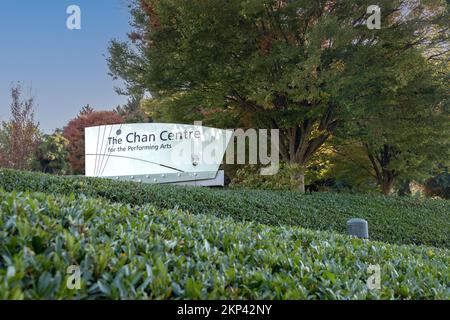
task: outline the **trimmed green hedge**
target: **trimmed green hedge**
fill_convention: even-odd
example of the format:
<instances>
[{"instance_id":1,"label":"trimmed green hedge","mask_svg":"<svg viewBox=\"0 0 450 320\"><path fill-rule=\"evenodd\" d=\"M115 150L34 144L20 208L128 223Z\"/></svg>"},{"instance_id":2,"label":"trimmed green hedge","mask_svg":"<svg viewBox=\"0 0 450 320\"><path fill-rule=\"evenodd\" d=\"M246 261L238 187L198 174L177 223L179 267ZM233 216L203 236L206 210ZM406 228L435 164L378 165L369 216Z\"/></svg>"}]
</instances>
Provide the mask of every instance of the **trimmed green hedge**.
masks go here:
<instances>
[{"instance_id":1,"label":"trimmed green hedge","mask_svg":"<svg viewBox=\"0 0 450 320\"><path fill-rule=\"evenodd\" d=\"M238 221L246 220L271 225L291 225L317 230L329 230L346 233L346 220L353 217L360 217L368 220L371 239L390 243L427 245L446 248L450 248L450 200L425 200L403 197L388 197L368 195L357 195L322 193L306 195L283 191L237 190L226 190L159 185L148 185L131 182L121 182L103 179L58 177L47 175L6 170L0 170L0 187L8 191L39 191L55 194L82 194L92 197L102 197L111 201L137 205L152 204L159 208L166 209L179 208L193 213L232 217Z\"/></svg>"},{"instance_id":2,"label":"trimmed green hedge","mask_svg":"<svg viewBox=\"0 0 450 320\"><path fill-rule=\"evenodd\" d=\"M253 223L239 223L230 218L218 218L211 215L193 215L175 210L160 210L150 206L136 207L123 204L111 204L104 200L36 194L10 193L0 191L0 299L119 299L142 298L183 299L419 299L449 299L449 270L450 256L448 250L427 247L401 246L350 238L339 234L309 231L298 227L274 227ZM72 265L80 266L82 279L80 291L67 289L67 268ZM378 264L381 269L381 290L367 289L368 266Z\"/></svg>"}]
</instances>

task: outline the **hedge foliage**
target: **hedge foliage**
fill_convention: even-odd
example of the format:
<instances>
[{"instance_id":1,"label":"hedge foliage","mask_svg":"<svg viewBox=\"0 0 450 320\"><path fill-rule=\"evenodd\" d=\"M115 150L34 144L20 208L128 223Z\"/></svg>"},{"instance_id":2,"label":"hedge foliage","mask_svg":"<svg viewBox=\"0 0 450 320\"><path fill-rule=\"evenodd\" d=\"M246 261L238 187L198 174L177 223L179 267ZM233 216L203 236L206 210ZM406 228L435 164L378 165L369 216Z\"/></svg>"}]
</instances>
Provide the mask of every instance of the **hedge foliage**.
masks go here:
<instances>
[{"instance_id":1,"label":"hedge foliage","mask_svg":"<svg viewBox=\"0 0 450 320\"><path fill-rule=\"evenodd\" d=\"M70 196L51 196L40 193L11 193L0 191L0 299L128 299L132 298L191 299L437 299L449 299L449 271L450 255L448 250L421 246L401 246L350 238L336 233L314 232L297 227L271 226L249 222L237 222L230 218L218 218L211 215L194 215L176 210L162 210L149 206L135 207L128 204L112 204L104 200ZM379 264L381 271L381 290L369 290L366 286L369 266ZM67 283L70 279L66 269L73 264L81 268L81 290L69 290Z\"/></svg>"},{"instance_id":2,"label":"hedge foliage","mask_svg":"<svg viewBox=\"0 0 450 320\"><path fill-rule=\"evenodd\" d=\"M308 229L335 231L346 234L346 221L354 216L368 220L370 237L374 240L397 244L411 244L450 248L450 200L419 199L404 197L385 197L381 196L320 193L306 195L290 192L235 189L213 189L171 186L167 185L148 185L131 182L122 182L103 179L59 177L47 175L6 170L0 170L0 187L8 191L35 191L56 194L83 194L89 197L101 197L114 202L137 205L150 204L162 209L170 209L177 208L197 214L212 214L223 217L229 216L238 221L251 221L271 225L280 225L301 226Z\"/></svg>"}]
</instances>

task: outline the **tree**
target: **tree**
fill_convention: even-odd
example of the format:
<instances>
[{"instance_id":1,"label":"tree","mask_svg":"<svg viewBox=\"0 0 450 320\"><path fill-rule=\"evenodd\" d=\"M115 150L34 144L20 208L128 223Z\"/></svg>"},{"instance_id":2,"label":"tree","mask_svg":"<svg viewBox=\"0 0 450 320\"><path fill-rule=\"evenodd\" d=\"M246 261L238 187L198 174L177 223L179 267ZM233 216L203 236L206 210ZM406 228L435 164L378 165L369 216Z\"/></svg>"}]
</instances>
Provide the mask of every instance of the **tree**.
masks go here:
<instances>
[{"instance_id":1,"label":"tree","mask_svg":"<svg viewBox=\"0 0 450 320\"><path fill-rule=\"evenodd\" d=\"M69 156L69 161L72 173L77 174L85 174L85 135L84 128L100 125L118 124L123 123L123 117L112 111L93 111L93 109L85 107L75 119L71 120L63 130L63 135L69 142L68 148Z\"/></svg>"},{"instance_id":2,"label":"tree","mask_svg":"<svg viewBox=\"0 0 450 320\"><path fill-rule=\"evenodd\" d=\"M129 92L150 91L156 103L162 101L161 107L173 104L180 107L177 112L186 114L194 105L205 109L224 108L238 108L251 115L253 126L280 130L280 155L286 163L298 165L299 171L294 176L298 181L300 191L304 192L304 171L316 152L329 140L340 125L363 113L364 109L354 101L360 95L371 96L372 90L361 85L360 78L378 78L416 46L437 47L448 31L444 18L448 18L445 0L426 1L386 0L378 1L383 13L383 29L370 31L365 25L367 10L372 1L261 0L199 1L174 0L170 1L142 0L136 2L132 10L135 30L129 35L133 43L113 42L110 47L109 67L113 75L124 79ZM374 72L375 66L366 63L372 54L385 60L380 69ZM395 84L401 87L401 78Z\"/></svg>"},{"instance_id":3,"label":"tree","mask_svg":"<svg viewBox=\"0 0 450 320\"><path fill-rule=\"evenodd\" d=\"M425 193L426 191L427 196L438 196L446 199L450 199L450 174L448 168L441 168L440 173L427 180L425 185L426 187Z\"/></svg>"},{"instance_id":4,"label":"tree","mask_svg":"<svg viewBox=\"0 0 450 320\"><path fill-rule=\"evenodd\" d=\"M374 177L377 184L385 195L393 193L395 184L398 179L405 181L415 179L422 180L431 176L438 166L445 164L450 158L450 114L446 107L448 100L448 90L441 74L436 67L428 62L421 52L410 51L407 55L402 55L402 61L391 67L389 74L384 74L384 78L372 86L375 94L373 98L363 100L359 102L365 104L364 115L353 122L349 122L345 127L341 139L347 146L351 145L353 154L347 153L347 158L357 163L354 159L355 150L363 150L366 156L366 163L359 161L361 167L369 168L368 172ZM402 85L398 86L398 78L401 78ZM343 150L342 146L337 148Z\"/></svg>"},{"instance_id":5,"label":"tree","mask_svg":"<svg viewBox=\"0 0 450 320\"><path fill-rule=\"evenodd\" d=\"M82 108L79 113L79 115L84 116L84 115L88 115L94 111L94 109L88 104L83 107Z\"/></svg>"},{"instance_id":6,"label":"tree","mask_svg":"<svg viewBox=\"0 0 450 320\"><path fill-rule=\"evenodd\" d=\"M39 124L34 121L34 99L31 97L25 100L21 100L22 89L20 85L11 88L12 103L10 104L11 118L9 122L2 122L2 126L0 130L0 166L20 170L31 170L33 165L34 156L40 137Z\"/></svg>"},{"instance_id":7,"label":"tree","mask_svg":"<svg viewBox=\"0 0 450 320\"><path fill-rule=\"evenodd\" d=\"M36 156L36 169L45 173L56 174L67 174L69 167L68 162L68 158L69 154L67 148L70 142L62 135L62 131L58 129L53 134L49 135L44 135L37 149Z\"/></svg>"},{"instance_id":8,"label":"tree","mask_svg":"<svg viewBox=\"0 0 450 320\"><path fill-rule=\"evenodd\" d=\"M150 122L151 120L146 113L142 110L141 105L143 98L142 96L138 96L134 95L129 98L126 104L122 106L118 106L115 111L124 118L124 123L143 123Z\"/></svg>"}]
</instances>

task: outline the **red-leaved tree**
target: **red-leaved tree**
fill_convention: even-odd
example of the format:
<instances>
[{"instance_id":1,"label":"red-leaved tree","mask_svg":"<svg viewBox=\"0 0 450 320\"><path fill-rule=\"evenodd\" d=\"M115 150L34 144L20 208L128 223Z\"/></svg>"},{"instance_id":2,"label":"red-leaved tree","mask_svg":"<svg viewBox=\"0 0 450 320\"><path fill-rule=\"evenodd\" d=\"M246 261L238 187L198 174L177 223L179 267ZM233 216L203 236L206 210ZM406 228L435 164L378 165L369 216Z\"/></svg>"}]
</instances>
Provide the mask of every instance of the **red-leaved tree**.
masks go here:
<instances>
[{"instance_id":1,"label":"red-leaved tree","mask_svg":"<svg viewBox=\"0 0 450 320\"><path fill-rule=\"evenodd\" d=\"M85 135L84 128L101 125L120 124L124 122L123 117L112 111L95 111L88 106L82 109L82 110L76 118L70 121L64 129L63 134L64 137L69 140L69 144L68 148L69 154L69 161L71 168L73 174L85 174Z\"/></svg>"}]
</instances>

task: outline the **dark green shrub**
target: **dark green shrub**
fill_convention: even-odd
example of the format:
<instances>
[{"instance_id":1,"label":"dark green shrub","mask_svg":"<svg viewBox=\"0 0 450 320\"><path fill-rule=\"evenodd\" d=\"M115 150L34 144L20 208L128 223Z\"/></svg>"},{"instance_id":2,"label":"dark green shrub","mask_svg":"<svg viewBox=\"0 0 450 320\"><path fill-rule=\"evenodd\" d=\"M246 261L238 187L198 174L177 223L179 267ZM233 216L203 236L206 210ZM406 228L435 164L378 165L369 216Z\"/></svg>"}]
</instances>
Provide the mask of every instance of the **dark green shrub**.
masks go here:
<instances>
[{"instance_id":1,"label":"dark green shrub","mask_svg":"<svg viewBox=\"0 0 450 320\"><path fill-rule=\"evenodd\" d=\"M426 192L427 196L437 196L446 199L450 199L450 174L448 169L444 172L439 174L431 179L427 180L425 184L426 188Z\"/></svg>"},{"instance_id":2,"label":"dark green shrub","mask_svg":"<svg viewBox=\"0 0 450 320\"><path fill-rule=\"evenodd\" d=\"M400 246L360 240L333 233L315 232L295 227L274 227L253 223L239 223L229 218L220 219L211 215L195 215L175 210L158 210L151 206L135 207L123 204L111 204L103 200L35 194L7 193L0 190L0 299L171 299L450 299L448 266L450 259L449 250L426 247ZM72 265L80 266L82 279L80 290L68 290L67 285L68 275L65 270ZM370 265L380 265L381 290L368 290L366 285L369 275L367 271Z\"/></svg>"},{"instance_id":3,"label":"dark green shrub","mask_svg":"<svg viewBox=\"0 0 450 320\"><path fill-rule=\"evenodd\" d=\"M271 175L265 176L260 174L261 166L246 166L237 170L235 175L231 181L230 187L235 188L246 188L264 190L296 191L298 191L298 181L291 179L299 170L296 166L291 166L281 163L277 175Z\"/></svg>"},{"instance_id":4,"label":"dark green shrub","mask_svg":"<svg viewBox=\"0 0 450 320\"><path fill-rule=\"evenodd\" d=\"M148 185L130 182L120 182L103 179L58 177L47 175L6 170L0 170L0 187L8 191L39 191L55 194L83 194L90 197L101 197L111 201L134 205L151 204L163 209L179 208L197 214L212 214L223 217L228 215L238 221L243 220L272 225L284 225L299 226L316 230L330 230L345 233L347 220L353 217L360 217L368 220L371 239L385 242L401 244L420 244L450 248L450 202L446 200L418 199L403 197L389 197L369 195L356 195L325 193L317 193L310 195L302 195L292 192L235 189L231 190L221 190L201 188L180 187L165 185Z\"/></svg>"}]
</instances>

